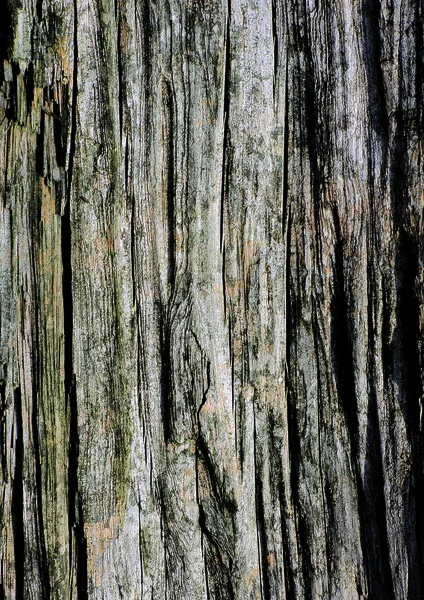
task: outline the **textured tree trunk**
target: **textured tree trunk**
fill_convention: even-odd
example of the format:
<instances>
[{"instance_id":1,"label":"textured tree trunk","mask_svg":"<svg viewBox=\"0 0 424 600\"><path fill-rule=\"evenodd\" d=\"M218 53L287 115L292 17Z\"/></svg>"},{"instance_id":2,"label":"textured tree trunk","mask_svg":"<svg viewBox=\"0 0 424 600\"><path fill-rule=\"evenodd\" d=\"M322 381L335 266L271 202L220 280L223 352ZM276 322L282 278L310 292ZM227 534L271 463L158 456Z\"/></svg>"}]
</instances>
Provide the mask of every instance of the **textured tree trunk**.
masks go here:
<instances>
[{"instance_id":1,"label":"textured tree trunk","mask_svg":"<svg viewBox=\"0 0 424 600\"><path fill-rule=\"evenodd\" d=\"M155 600L417 600L424 596L423 372L424 368L423 1L403 0L2 0L0 27L0 600L144 599Z\"/></svg>"}]
</instances>

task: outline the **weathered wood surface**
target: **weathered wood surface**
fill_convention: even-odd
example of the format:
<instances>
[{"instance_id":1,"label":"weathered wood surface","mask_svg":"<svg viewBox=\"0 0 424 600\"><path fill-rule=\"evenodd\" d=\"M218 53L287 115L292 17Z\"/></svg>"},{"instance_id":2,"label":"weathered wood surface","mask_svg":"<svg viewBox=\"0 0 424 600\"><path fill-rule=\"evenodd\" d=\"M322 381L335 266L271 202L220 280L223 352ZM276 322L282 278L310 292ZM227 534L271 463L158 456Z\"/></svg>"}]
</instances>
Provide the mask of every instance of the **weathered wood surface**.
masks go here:
<instances>
[{"instance_id":1,"label":"weathered wood surface","mask_svg":"<svg viewBox=\"0 0 424 600\"><path fill-rule=\"evenodd\" d=\"M0 599L248 599L417 600L423 596L423 267L423 1L219 0L5 0L0 16L0 316L1 354Z\"/></svg>"}]
</instances>

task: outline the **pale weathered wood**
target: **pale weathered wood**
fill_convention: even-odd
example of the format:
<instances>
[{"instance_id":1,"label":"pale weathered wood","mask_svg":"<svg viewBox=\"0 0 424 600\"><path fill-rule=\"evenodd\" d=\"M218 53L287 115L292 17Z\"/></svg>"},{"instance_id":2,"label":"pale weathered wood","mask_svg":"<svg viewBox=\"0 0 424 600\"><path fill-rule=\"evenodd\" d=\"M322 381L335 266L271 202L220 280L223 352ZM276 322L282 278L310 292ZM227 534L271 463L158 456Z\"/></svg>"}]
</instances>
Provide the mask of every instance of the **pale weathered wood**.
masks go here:
<instances>
[{"instance_id":1,"label":"pale weathered wood","mask_svg":"<svg viewBox=\"0 0 424 600\"><path fill-rule=\"evenodd\" d=\"M182 0L21 0L6 0L0 19L0 448L0 599L109 599L418 600L424 594L423 571L423 274L423 5L421 1Z\"/></svg>"}]
</instances>

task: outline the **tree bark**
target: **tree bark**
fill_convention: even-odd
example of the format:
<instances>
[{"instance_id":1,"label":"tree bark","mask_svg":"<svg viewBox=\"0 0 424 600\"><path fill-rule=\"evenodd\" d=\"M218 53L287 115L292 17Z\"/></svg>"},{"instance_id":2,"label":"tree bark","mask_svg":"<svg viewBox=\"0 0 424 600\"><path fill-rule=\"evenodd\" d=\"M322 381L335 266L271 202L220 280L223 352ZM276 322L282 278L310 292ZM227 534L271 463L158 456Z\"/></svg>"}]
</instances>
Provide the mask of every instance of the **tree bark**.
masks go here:
<instances>
[{"instance_id":1,"label":"tree bark","mask_svg":"<svg viewBox=\"0 0 424 600\"><path fill-rule=\"evenodd\" d=\"M417 600L424 596L423 349L424 306L423 69L423 1L289 0L6 0L0 23L0 427L0 599L299 600Z\"/></svg>"}]
</instances>

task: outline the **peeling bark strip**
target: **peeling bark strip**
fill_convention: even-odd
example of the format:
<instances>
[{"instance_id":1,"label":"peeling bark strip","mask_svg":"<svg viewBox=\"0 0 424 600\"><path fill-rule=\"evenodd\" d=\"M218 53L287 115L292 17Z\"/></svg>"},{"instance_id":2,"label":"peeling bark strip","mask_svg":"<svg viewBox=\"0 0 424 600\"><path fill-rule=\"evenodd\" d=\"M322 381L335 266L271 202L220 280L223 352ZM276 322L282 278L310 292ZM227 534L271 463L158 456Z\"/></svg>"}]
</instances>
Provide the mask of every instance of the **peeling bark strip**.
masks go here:
<instances>
[{"instance_id":1,"label":"peeling bark strip","mask_svg":"<svg viewBox=\"0 0 424 600\"><path fill-rule=\"evenodd\" d=\"M299 600L417 600L424 596L424 443L423 438L424 364L423 6L422 2L261 0L64 0L60 3L5 0L0 29L0 599Z\"/></svg>"}]
</instances>

